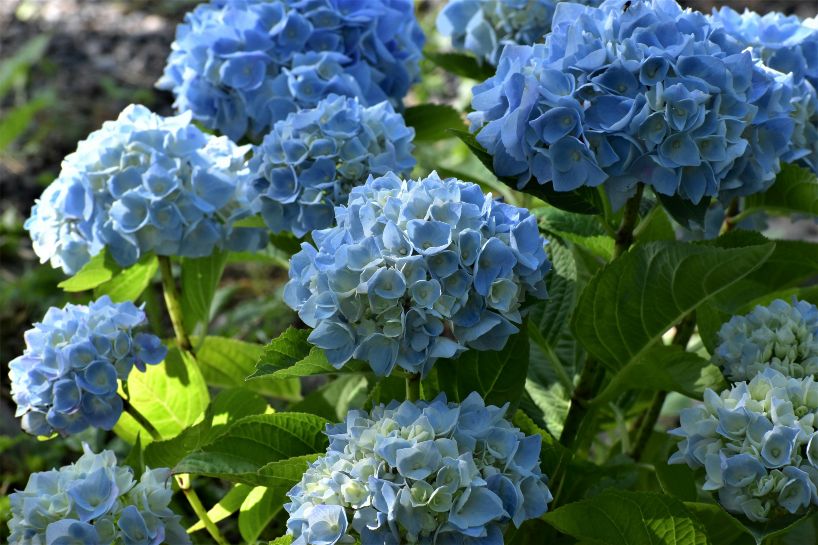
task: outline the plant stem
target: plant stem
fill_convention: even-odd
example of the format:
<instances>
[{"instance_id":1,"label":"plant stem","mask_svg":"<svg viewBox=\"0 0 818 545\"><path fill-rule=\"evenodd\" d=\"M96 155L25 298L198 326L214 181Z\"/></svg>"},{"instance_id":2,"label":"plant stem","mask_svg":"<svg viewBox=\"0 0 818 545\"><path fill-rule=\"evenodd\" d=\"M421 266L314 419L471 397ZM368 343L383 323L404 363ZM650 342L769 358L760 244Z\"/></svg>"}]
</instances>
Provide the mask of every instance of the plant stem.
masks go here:
<instances>
[{"instance_id":1,"label":"plant stem","mask_svg":"<svg viewBox=\"0 0 818 545\"><path fill-rule=\"evenodd\" d=\"M421 383L419 374L408 374L406 377L406 399L409 401L418 401L420 398L420 387Z\"/></svg>"},{"instance_id":2,"label":"plant stem","mask_svg":"<svg viewBox=\"0 0 818 545\"><path fill-rule=\"evenodd\" d=\"M159 263L161 274L164 296L167 308L172 324L179 349L183 351L191 351L192 346L183 325L183 315L175 281L172 272L170 259L166 256L158 256Z\"/></svg>"},{"instance_id":3,"label":"plant stem","mask_svg":"<svg viewBox=\"0 0 818 545\"><path fill-rule=\"evenodd\" d=\"M194 488L191 487L190 478L188 474L177 474L175 477L177 483L184 494L195 513L204 525L206 529L213 539L219 545L229 545L225 539L221 535L216 525L209 516L206 509L197 494Z\"/></svg>"},{"instance_id":4,"label":"plant stem","mask_svg":"<svg viewBox=\"0 0 818 545\"><path fill-rule=\"evenodd\" d=\"M658 419L667 396L667 391L657 391L654 396L649 409L643 416L637 425L637 431L634 440L631 455L636 462L640 461ZM682 347L683 350L687 345L695 329L696 322L694 313L690 313L683 318L676 327L676 331L671 344Z\"/></svg>"},{"instance_id":5,"label":"plant stem","mask_svg":"<svg viewBox=\"0 0 818 545\"><path fill-rule=\"evenodd\" d=\"M644 189L643 183L638 183L636 187L636 193L626 203L624 208L622 221L616 235L614 253L614 259L618 257L627 251L633 243L633 233L639 218L639 210Z\"/></svg>"},{"instance_id":6,"label":"plant stem","mask_svg":"<svg viewBox=\"0 0 818 545\"><path fill-rule=\"evenodd\" d=\"M163 439L160 433L147 418L143 415L130 403L128 399L123 399L123 410L131 416L141 427L145 429L154 441L159 441Z\"/></svg>"},{"instance_id":7,"label":"plant stem","mask_svg":"<svg viewBox=\"0 0 818 545\"><path fill-rule=\"evenodd\" d=\"M738 197L735 197L730 203L725 213L725 218L720 230L720 235L725 234L733 230L740 219L739 217L740 213L740 205Z\"/></svg>"}]
</instances>

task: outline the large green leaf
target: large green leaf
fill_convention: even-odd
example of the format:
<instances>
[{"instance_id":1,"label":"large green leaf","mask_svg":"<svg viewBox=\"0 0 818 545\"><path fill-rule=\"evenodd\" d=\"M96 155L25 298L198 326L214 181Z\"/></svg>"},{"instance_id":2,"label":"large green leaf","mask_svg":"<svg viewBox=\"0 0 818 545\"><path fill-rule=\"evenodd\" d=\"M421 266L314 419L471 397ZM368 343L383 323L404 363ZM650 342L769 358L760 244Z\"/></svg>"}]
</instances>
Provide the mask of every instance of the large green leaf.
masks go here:
<instances>
[{"instance_id":1,"label":"large green leaf","mask_svg":"<svg viewBox=\"0 0 818 545\"><path fill-rule=\"evenodd\" d=\"M181 303L183 314L184 326L187 331L193 331L197 324L208 321L212 299L221 278L228 256L228 252L216 250L209 256L200 258L186 258L182 261L181 274Z\"/></svg>"},{"instance_id":2,"label":"large green leaf","mask_svg":"<svg viewBox=\"0 0 818 545\"><path fill-rule=\"evenodd\" d=\"M618 370L639 357L666 331L697 306L732 285L758 267L770 256L774 249L774 244L770 243L731 249L669 241L648 243L634 248L603 268L591 281L582 294L572 321L573 331L586 349L611 369Z\"/></svg>"},{"instance_id":3,"label":"large green leaf","mask_svg":"<svg viewBox=\"0 0 818 545\"><path fill-rule=\"evenodd\" d=\"M367 376L360 374L346 374L337 377L309 394L301 401L290 406L289 410L319 415L331 421L343 421L349 409L363 406L371 387Z\"/></svg>"},{"instance_id":4,"label":"large green leaf","mask_svg":"<svg viewBox=\"0 0 818 545\"><path fill-rule=\"evenodd\" d=\"M447 129L465 130L466 129L461 113L450 106L442 104L424 104L406 108L403 115L407 126L413 127L415 131L414 141L437 141L454 136Z\"/></svg>"},{"instance_id":5,"label":"large green leaf","mask_svg":"<svg viewBox=\"0 0 818 545\"><path fill-rule=\"evenodd\" d=\"M127 387L129 403L152 424L163 438L175 437L202 417L210 401L207 387L196 362L189 354L180 352L177 348L171 348L165 360L157 365L149 365L144 373L134 370L129 376ZM114 431L127 442L134 444L137 434L141 434L142 443L146 445L151 438L147 431L140 426L135 419L125 412L118 421Z\"/></svg>"},{"instance_id":6,"label":"large green leaf","mask_svg":"<svg viewBox=\"0 0 818 545\"><path fill-rule=\"evenodd\" d=\"M511 336L501 351L466 350L457 360L440 362L436 365L441 389L446 392L450 401L461 401L474 391L480 394L487 404L500 406L509 401L516 406L524 390L529 358L529 344L528 335L523 324L522 331Z\"/></svg>"},{"instance_id":7,"label":"large green leaf","mask_svg":"<svg viewBox=\"0 0 818 545\"><path fill-rule=\"evenodd\" d=\"M58 286L67 292L78 292L93 289L111 280L113 276L121 271L121 268L110 255L105 248L100 253L90 259L75 275L59 283Z\"/></svg>"},{"instance_id":8,"label":"large green leaf","mask_svg":"<svg viewBox=\"0 0 818 545\"><path fill-rule=\"evenodd\" d=\"M741 524L723 510L721 506L712 503L692 502L685 502L685 506L700 522L704 526L710 543L714 545L756 545L755 539L751 535Z\"/></svg>"},{"instance_id":9,"label":"large green leaf","mask_svg":"<svg viewBox=\"0 0 818 545\"><path fill-rule=\"evenodd\" d=\"M470 55L459 53L443 53L426 50L423 54L425 58L429 59L434 64L458 76L473 79L479 81L483 81L494 75L496 71L494 67L486 63L481 63L474 57Z\"/></svg>"},{"instance_id":10,"label":"large green leaf","mask_svg":"<svg viewBox=\"0 0 818 545\"><path fill-rule=\"evenodd\" d=\"M245 543L255 543L260 534L282 508L283 504L286 500L285 490L265 487L255 487L246 497L240 508L238 520L239 531Z\"/></svg>"},{"instance_id":11,"label":"large green leaf","mask_svg":"<svg viewBox=\"0 0 818 545\"><path fill-rule=\"evenodd\" d=\"M158 268L158 258L152 253L145 256L135 264L121 271L115 273L111 279L95 288L94 293L95 299L103 295L107 295L115 302L136 301L150 284L155 275Z\"/></svg>"},{"instance_id":12,"label":"large green leaf","mask_svg":"<svg viewBox=\"0 0 818 545\"><path fill-rule=\"evenodd\" d=\"M566 505L544 515L544 520L562 532L584 542L603 543L607 545L705 545L709 543L703 526L681 501L671 497L659 494L609 489L597 496Z\"/></svg>"},{"instance_id":13,"label":"large green leaf","mask_svg":"<svg viewBox=\"0 0 818 545\"><path fill-rule=\"evenodd\" d=\"M706 197L696 204L692 203L688 200L676 195L669 196L667 195L657 194L659 201L670 216L678 223L684 227L690 229L699 229L704 226L705 216L710 204L710 198Z\"/></svg>"},{"instance_id":14,"label":"large green leaf","mask_svg":"<svg viewBox=\"0 0 818 545\"><path fill-rule=\"evenodd\" d=\"M761 209L782 214L803 213L818 215L818 177L811 171L803 167L791 164L784 164L774 183L767 191L747 197L745 201L745 210Z\"/></svg>"},{"instance_id":15,"label":"large green leaf","mask_svg":"<svg viewBox=\"0 0 818 545\"><path fill-rule=\"evenodd\" d=\"M222 337L208 336L198 345L196 356L201 368L203 376L209 385L226 388L243 386L257 392L272 397L292 401L300 401L300 382L296 379L280 379L267 376L251 381L246 381L246 377L254 372L256 364L264 351L263 345Z\"/></svg>"},{"instance_id":16,"label":"large green leaf","mask_svg":"<svg viewBox=\"0 0 818 545\"><path fill-rule=\"evenodd\" d=\"M233 486L219 501L215 506L208 510L208 516L214 522L219 522L227 518L240 509L245 499L255 487L246 484L238 483ZM202 521L198 521L188 529L189 533L205 529L205 525Z\"/></svg>"},{"instance_id":17,"label":"large green leaf","mask_svg":"<svg viewBox=\"0 0 818 545\"><path fill-rule=\"evenodd\" d=\"M614 245L614 240L605 230L600 222L600 218L596 216L572 213L555 208L542 208L537 211L540 225L547 233L558 236L564 240L584 247L607 262L613 257Z\"/></svg>"}]
</instances>

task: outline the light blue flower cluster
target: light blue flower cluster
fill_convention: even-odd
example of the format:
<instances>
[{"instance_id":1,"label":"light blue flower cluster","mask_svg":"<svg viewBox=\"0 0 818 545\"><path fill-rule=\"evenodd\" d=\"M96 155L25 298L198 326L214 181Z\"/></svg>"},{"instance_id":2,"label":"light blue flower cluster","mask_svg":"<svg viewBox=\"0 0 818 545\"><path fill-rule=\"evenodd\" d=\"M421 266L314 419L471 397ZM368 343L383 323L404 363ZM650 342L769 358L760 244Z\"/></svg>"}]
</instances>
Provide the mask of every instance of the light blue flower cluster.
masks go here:
<instances>
[{"instance_id":1,"label":"light blue flower cluster","mask_svg":"<svg viewBox=\"0 0 818 545\"><path fill-rule=\"evenodd\" d=\"M771 367L788 376L798 378L818 375L818 307L804 301L795 301L791 304L779 299L766 306L757 306L746 316L735 316L722 326L718 334L719 344L714 353L714 362L719 365L728 379L735 382L749 380L766 368Z\"/></svg>"},{"instance_id":2,"label":"light blue flower cluster","mask_svg":"<svg viewBox=\"0 0 818 545\"><path fill-rule=\"evenodd\" d=\"M519 527L524 521L541 516L552 498L539 465L541 436L526 436L504 419L508 407L487 406L477 393L471 393L461 404L447 403L443 395L431 402L394 402L374 407L371 413L355 410L349 412L345 422L327 428L330 444L326 455L309 466L300 483L287 492L292 502L284 506L289 513L288 530L294 537L293 545L329 545L352 542L356 536L365 545L392 543L427 543L503 545L503 528L510 522Z\"/></svg>"},{"instance_id":3,"label":"light blue flower cluster","mask_svg":"<svg viewBox=\"0 0 818 545\"><path fill-rule=\"evenodd\" d=\"M398 107L410 87L419 77L419 63L424 37L415 17L412 0L372 0L364 2L340 2L333 0L212 0L189 13L178 29L164 74L157 84L159 88L172 90L176 98L175 106L181 111L191 111L196 119L237 141L245 136L256 138L266 134L273 124L298 108L315 106L318 101L332 93L359 97L365 105L372 105L388 100Z\"/></svg>"},{"instance_id":4,"label":"light blue flower cluster","mask_svg":"<svg viewBox=\"0 0 818 545\"><path fill-rule=\"evenodd\" d=\"M117 465L116 456L110 450L95 454L85 445L85 452L76 463L59 469L31 474L25 490L10 494L11 513L9 545L161 545L187 545L191 541L179 522L180 518L169 508L172 492L170 485L170 469L147 469L139 481L135 481L131 468Z\"/></svg>"},{"instance_id":5,"label":"light blue flower cluster","mask_svg":"<svg viewBox=\"0 0 818 545\"><path fill-rule=\"evenodd\" d=\"M557 5L552 30L542 45L505 47L496 75L474 88L470 122L478 140L493 157L496 174L517 179L521 188L532 178L559 191L603 184L617 205L628 196L637 182L644 182L660 194L677 195L696 204L708 196L729 197L761 190L772 182L794 127L789 115L791 88L788 77L755 64L750 53L717 42L704 14L681 9L674 0L607 0L598 8L563 2Z\"/></svg>"},{"instance_id":6,"label":"light blue flower cluster","mask_svg":"<svg viewBox=\"0 0 818 545\"><path fill-rule=\"evenodd\" d=\"M443 35L451 38L454 49L470 51L480 60L496 66L505 45L510 44L530 45L543 42L545 35L551 31L551 23L558 0L451 0L441 10L437 19L437 29ZM598 5L600 1L590 0L580 0L579 4Z\"/></svg>"},{"instance_id":7,"label":"light blue flower cluster","mask_svg":"<svg viewBox=\"0 0 818 545\"><path fill-rule=\"evenodd\" d=\"M336 208L337 227L312 232L316 247L304 242L301 252L292 257L284 299L313 330L308 340L325 351L328 359L338 369L353 357L367 361L378 376L389 375L396 365L411 373L428 373L436 358L451 358L467 348L500 351L521 320L520 305L527 292L543 299L546 295L544 277L550 267L535 217L527 210L493 200L476 185L453 179L441 180L435 173L424 179L403 181L393 172L352 189L347 205Z\"/></svg>"},{"instance_id":8,"label":"light blue flower cluster","mask_svg":"<svg viewBox=\"0 0 818 545\"><path fill-rule=\"evenodd\" d=\"M123 267L130 266L147 253L193 257L209 256L217 246L243 251L255 249L267 242L262 230L233 227L233 222L251 213L240 182L246 175L245 155L250 147L238 147L225 137L213 137L202 132L190 122L190 114L166 118L153 114L144 106L132 105L124 110L116 121L106 123L78 145L77 150L64 159L60 176L43 192L25 225L32 237L34 250L42 260L73 274L104 248Z\"/></svg>"},{"instance_id":9,"label":"light blue flower cluster","mask_svg":"<svg viewBox=\"0 0 818 545\"><path fill-rule=\"evenodd\" d=\"M272 232L292 231L298 238L313 230L330 227L333 223L335 205L345 203L351 188L362 183L370 174L378 176L393 171L408 175L416 162L412 156L414 129L407 127L402 117L386 102L368 107L361 105L358 99L332 95L312 109L301 110L276 123L261 145L255 148L249 167L262 216Z\"/></svg>"},{"instance_id":10,"label":"light blue flower cluster","mask_svg":"<svg viewBox=\"0 0 818 545\"><path fill-rule=\"evenodd\" d=\"M803 21L795 16L788 16L774 11L763 16L748 10L741 14L728 7L724 7L708 16L714 26L722 28L728 38L736 41L739 47L752 49L755 57L761 60L765 66L785 74L791 74L793 78L792 116L795 123L790 150L781 158L788 162L801 161L813 170L818 171L818 95L815 90L818 85L818 24L814 19Z\"/></svg>"},{"instance_id":11,"label":"light blue flower cluster","mask_svg":"<svg viewBox=\"0 0 818 545\"><path fill-rule=\"evenodd\" d=\"M22 355L10 362L11 395L17 405L16 416L21 417L23 430L35 435L46 436L56 431L63 434L75 434L89 427L112 429L122 413L123 403L117 392L118 380L126 381L133 367L144 372L146 364L159 364L168 352L157 336L134 331L146 322L145 313L131 302L115 304L106 295L86 306L67 304L63 309L51 307L41 322L25 333L26 349Z\"/></svg>"},{"instance_id":12,"label":"light blue flower cluster","mask_svg":"<svg viewBox=\"0 0 818 545\"><path fill-rule=\"evenodd\" d=\"M816 486L818 482L818 384L811 375L801 379L788 377L769 367L748 382L739 382L720 396L710 389L705 392L704 404L681 410L681 426L669 433L683 438L668 463L686 463L692 468L704 468L706 473L705 490L718 491L719 502L730 512L743 515L754 521L764 521L789 514L801 514L812 505L818 505Z\"/></svg>"}]
</instances>

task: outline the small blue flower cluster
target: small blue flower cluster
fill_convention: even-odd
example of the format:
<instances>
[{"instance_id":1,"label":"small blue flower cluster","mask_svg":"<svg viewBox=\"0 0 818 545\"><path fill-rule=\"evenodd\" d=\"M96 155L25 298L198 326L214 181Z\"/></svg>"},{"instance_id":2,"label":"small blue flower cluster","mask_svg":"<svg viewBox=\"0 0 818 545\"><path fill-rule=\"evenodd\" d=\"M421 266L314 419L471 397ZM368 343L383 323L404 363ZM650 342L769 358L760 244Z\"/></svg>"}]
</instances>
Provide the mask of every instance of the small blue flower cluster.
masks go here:
<instances>
[{"instance_id":1,"label":"small blue flower cluster","mask_svg":"<svg viewBox=\"0 0 818 545\"><path fill-rule=\"evenodd\" d=\"M85 445L85 452L76 463L59 469L31 474L25 490L10 494L11 515L9 545L161 545L189 545L190 540L180 523L180 519L169 507L172 491L169 485L170 473L168 469L148 469L137 482L130 467L117 465L116 456L110 450L95 454Z\"/></svg>"},{"instance_id":2,"label":"small blue flower cluster","mask_svg":"<svg viewBox=\"0 0 818 545\"><path fill-rule=\"evenodd\" d=\"M42 259L72 275L105 247L122 267L130 266L147 253L196 257L210 256L216 246L245 251L255 249L267 242L261 230L232 227L234 221L251 213L239 182L246 173L245 155L250 147L238 147L226 138L207 135L191 124L189 114L166 118L153 114L144 106L132 105L124 110L116 121L106 123L78 145L77 151L65 157L60 175L42 194L25 226L30 232L35 252Z\"/></svg>"},{"instance_id":3,"label":"small blue flower cluster","mask_svg":"<svg viewBox=\"0 0 818 545\"><path fill-rule=\"evenodd\" d=\"M788 376L798 378L818 375L818 307L804 301L796 301L790 304L782 300L776 300L767 306L758 306L745 316L735 316L722 326L718 334L719 344L714 353L714 362L721 367L726 377L733 382L749 380L766 368L771 367Z\"/></svg>"},{"instance_id":4,"label":"small blue flower cluster","mask_svg":"<svg viewBox=\"0 0 818 545\"><path fill-rule=\"evenodd\" d=\"M788 162L801 161L813 170L818 172L818 95L815 90L818 85L818 25L815 20L801 21L797 16L789 16L776 12L769 13L763 16L748 10L741 14L728 7L723 7L709 16L711 23L725 32L728 38L736 41L740 48L752 48L754 56L766 66L785 74L791 74L793 78L792 115L795 125L790 149L781 159Z\"/></svg>"},{"instance_id":5,"label":"small blue flower cluster","mask_svg":"<svg viewBox=\"0 0 818 545\"><path fill-rule=\"evenodd\" d=\"M392 171L408 175L416 162L412 156L414 129L407 127L402 117L386 102L365 108L356 98L331 95L312 109L301 110L276 123L261 145L256 147L249 165L253 188L259 194L257 204L268 227L274 232L289 231L300 237L313 230L328 228L333 224L335 205L345 203L351 188L361 183L370 174L378 176Z\"/></svg>"},{"instance_id":6,"label":"small blue flower cluster","mask_svg":"<svg viewBox=\"0 0 818 545\"><path fill-rule=\"evenodd\" d=\"M451 38L454 49L470 51L479 59L492 65L497 65L503 49L508 44L529 45L542 42L545 35L551 31L551 23L558 0L451 0L441 10L437 19L437 29L443 35ZM599 5L597 0L581 0L577 3L589 5Z\"/></svg>"},{"instance_id":7,"label":"small blue flower cluster","mask_svg":"<svg viewBox=\"0 0 818 545\"><path fill-rule=\"evenodd\" d=\"M751 520L762 522L788 514L803 514L811 505L818 505L818 430L818 384L811 375L801 379L789 377L768 367L749 382L739 382L720 396L711 390L706 391L704 404L681 410L681 426L669 433L683 438L668 463L686 463L692 468L704 468L706 473L705 490L718 491L719 502L730 512L743 515Z\"/></svg>"},{"instance_id":8,"label":"small blue flower cluster","mask_svg":"<svg viewBox=\"0 0 818 545\"><path fill-rule=\"evenodd\" d=\"M677 195L696 204L710 195L725 198L757 192L772 183L793 130L790 100L792 92L788 77L753 63L751 54L717 41L704 14L683 9L673 0L607 0L598 8L563 2L559 3L545 44L505 47L496 75L474 88L470 122L478 140L492 156L496 173L517 179L522 188L532 177L540 184L550 183L557 192L604 184L615 204L620 205L638 182L644 182L660 194Z\"/></svg>"},{"instance_id":9,"label":"small blue flower cluster","mask_svg":"<svg viewBox=\"0 0 818 545\"><path fill-rule=\"evenodd\" d=\"M347 205L336 208L337 227L312 232L316 247L304 242L302 251L292 257L284 299L313 330L309 337L310 342L325 350L329 362L339 368L353 357L367 361L378 376L390 375L396 364L408 372L426 374L437 358L451 358L466 349L501 350L521 319L520 306L527 292L543 299L546 295L544 277L550 267L535 217L527 210L493 200L476 185L453 179L441 180L435 173L421 180L402 180L391 172L352 189Z\"/></svg>"},{"instance_id":10,"label":"small blue flower cluster","mask_svg":"<svg viewBox=\"0 0 818 545\"><path fill-rule=\"evenodd\" d=\"M552 498L539 465L540 435L526 436L503 418L509 406L487 406L477 393L472 393L460 404L448 403L442 395L432 402L394 402L374 407L371 413L355 410L349 412L345 422L327 428L330 444L326 455L309 466L300 483L287 492L292 502L284 506L289 513L288 530L294 537L293 545L333 545L337 543L351 543L357 536L363 545L391 543L427 543L503 545L503 528L511 521L518 528L524 521L541 516Z\"/></svg>"},{"instance_id":11,"label":"small blue flower cluster","mask_svg":"<svg viewBox=\"0 0 818 545\"><path fill-rule=\"evenodd\" d=\"M11 395L18 406L16 416L22 416L22 428L33 435L47 436L55 431L65 434L77 433L91 426L108 430L112 429L122 413L123 403L117 392L118 380L126 381L133 367L144 372L146 364L159 364L168 352L158 337L145 333L135 333L134 329L147 322L143 311L130 302L115 304L105 295L87 306L68 304L62 309L51 307L41 322L25 333L26 347L24 354L10 362Z\"/></svg>"},{"instance_id":12,"label":"small blue flower cluster","mask_svg":"<svg viewBox=\"0 0 818 545\"><path fill-rule=\"evenodd\" d=\"M424 37L415 17L412 0L371 0L364 2L338 2L334 0L212 0L189 13L178 29L164 74L157 84L159 88L172 90L176 98L175 106L181 111L191 111L196 119L237 141L246 136L256 138L268 132L273 124L299 108L315 106L318 101L332 93L359 97L365 105L371 105L388 100L398 107L410 87L419 77L419 63Z\"/></svg>"}]
</instances>

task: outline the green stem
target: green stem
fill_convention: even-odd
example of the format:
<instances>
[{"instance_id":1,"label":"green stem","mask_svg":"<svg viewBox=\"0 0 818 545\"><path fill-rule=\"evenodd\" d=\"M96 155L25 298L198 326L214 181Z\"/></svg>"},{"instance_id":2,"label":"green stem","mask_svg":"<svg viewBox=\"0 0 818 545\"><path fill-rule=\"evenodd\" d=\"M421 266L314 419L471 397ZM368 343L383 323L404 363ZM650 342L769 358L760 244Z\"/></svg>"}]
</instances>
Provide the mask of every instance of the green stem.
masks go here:
<instances>
[{"instance_id":1,"label":"green stem","mask_svg":"<svg viewBox=\"0 0 818 545\"><path fill-rule=\"evenodd\" d=\"M406 377L406 399L409 401L418 401L420 398L420 388L421 382L419 374L408 374Z\"/></svg>"},{"instance_id":2,"label":"green stem","mask_svg":"<svg viewBox=\"0 0 818 545\"><path fill-rule=\"evenodd\" d=\"M733 230L738 222L741 221L740 206L738 197L735 197L730 203L725 213L725 217L719 233L721 235L725 234Z\"/></svg>"},{"instance_id":3,"label":"green stem","mask_svg":"<svg viewBox=\"0 0 818 545\"><path fill-rule=\"evenodd\" d=\"M227 541L222 537L216 525L212 520L197 494L194 488L192 488L189 475L185 474L177 474L175 477L177 483L187 499L194 512L204 525L206 529L213 539L219 545L229 545Z\"/></svg>"},{"instance_id":4,"label":"green stem","mask_svg":"<svg viewBox=\"0 0 818 545\"><path fill-rule=\"evenodd\" d=\"M638 183L636 187L636 193L626 203L624 208L622 221L616 235L614 253L614 258L617 258L628 250L634 241L633 233L639 218L639 210L644 189L643 183Z\"/></svg>"},{"instance_id":5,"label":"green stem","mask_svg":"<svg viewBox=\"0 0 818 545\"><path fill-rule=\"evenodd\" d=\"M123 399L123 410L133 418L141 427L145 429L154 441L161 441L162 437L160 433L147 418L143 415L130 403L128 399Z\"/></svg>"},{"instance_id":6,"label":"green stem","mask_svg":"<svg viewBox=\"0 0 818 545\"><path fill-rule=\"evenodd\" d=\"M166 256L158 256L160 270L165 301L172 324L179 349L183 351L191 351L192 346L183 325L183 315L174 277L172 273L170 258Z\"/></svg>"}]
</instances>

